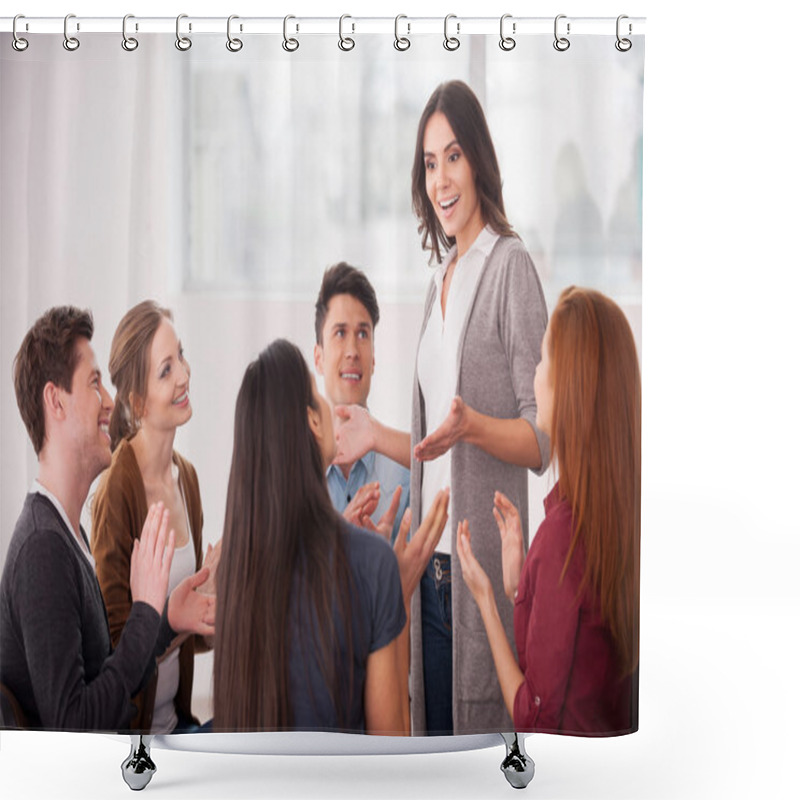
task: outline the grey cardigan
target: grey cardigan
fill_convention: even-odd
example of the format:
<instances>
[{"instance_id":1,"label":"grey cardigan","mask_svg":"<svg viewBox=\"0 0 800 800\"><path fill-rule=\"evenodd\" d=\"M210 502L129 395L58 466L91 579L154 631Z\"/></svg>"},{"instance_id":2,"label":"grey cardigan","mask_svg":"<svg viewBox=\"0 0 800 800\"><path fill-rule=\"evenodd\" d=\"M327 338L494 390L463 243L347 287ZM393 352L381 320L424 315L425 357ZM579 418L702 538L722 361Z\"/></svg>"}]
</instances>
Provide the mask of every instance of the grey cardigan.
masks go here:
<instances>
[{"instance_id":1,"label":"grey cardigan","mask_svg":"<svg viewBox=\"0 0 800 800\"><path fill-rule=\"evenodd\" d=\"M494 490L502 490L520 511L527 550L528 505L527 470L498 460L477 447L461 442L452 448L451 476L450 533L452 544L453 708L454 734L513 731L513 723L506 710L480 612L464 582L455 545L456 522L469 519L474 553L490 578L506 633L513 648L513 609L503 592L500 538L492 513ZM457 392L469 407L496 418L524 418L534 429L542 456L541 475L549 461L549 439L535 427L536 407L533 389L535 368L541 358L541 345L547 322L547 310L541 285L531 258L518 238L500 237L485 262L459 342ZM419 589L412 598L411 657L412 732L416 735L425 733L425 717ZM415 369L412 415L412 447L426 435L424 401ZM421 522L421 493L423 464L411 458L411 504L414 530ZM421 332L425 329L437 291L432 280L427 296Z\"/></svg>"}]
</instances>

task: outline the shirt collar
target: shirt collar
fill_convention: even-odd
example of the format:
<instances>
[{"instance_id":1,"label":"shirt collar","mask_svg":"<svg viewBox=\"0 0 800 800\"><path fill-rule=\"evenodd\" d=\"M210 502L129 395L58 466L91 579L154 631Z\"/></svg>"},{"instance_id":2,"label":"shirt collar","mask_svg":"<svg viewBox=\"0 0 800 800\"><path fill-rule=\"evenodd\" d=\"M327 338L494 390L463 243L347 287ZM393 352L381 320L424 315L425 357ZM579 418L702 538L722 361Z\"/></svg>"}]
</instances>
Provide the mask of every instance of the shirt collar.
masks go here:
<instances>
[{"instance_id":1,"label":"shirt collar","mask_svg":"<svg viewBox=\"0 0 800 800\"><path fill-rule=\"evenodd\" d=\"M45 497L53 504L69 531L77 541L81 550L94 569L95 562L90 552L87 547L82 531L78 533L75 532L63 507L58 498L38 481L38 479L34 479L29 493L38 493Z\"/></svg>"},{"instance_id":2,"label":"shirt collar","mask_svg":"<svg viewBox=\"0 0 800 800\"><path fill-rule=\"evenodd\" d=\"M480 256L483 260L488 256L500 236L494 232L488 224L481 231L472 244L465 253L460 256L461 260L468 257ZM438 288L440 289L447 269L450 264L456 256L457 246L453 245L448 251L434 274L434 279Z\"/></svg>"},{"instance_id":3,"label":"shirt collar","mask_svg":"<svg viewBox=\"0 0 800 800\"><path fill-rule=\"evenodd\" d=\"M362 463L368 475L369 475L373 468L376 455L375 451L369 451L363 456L352 463L350 474L351 476L357 464ZM328 469L326 474L329 474L333 470L337 471L344 481L344 477L340 466L338 465L331 464Z\"/></svg>"}]
</instances>

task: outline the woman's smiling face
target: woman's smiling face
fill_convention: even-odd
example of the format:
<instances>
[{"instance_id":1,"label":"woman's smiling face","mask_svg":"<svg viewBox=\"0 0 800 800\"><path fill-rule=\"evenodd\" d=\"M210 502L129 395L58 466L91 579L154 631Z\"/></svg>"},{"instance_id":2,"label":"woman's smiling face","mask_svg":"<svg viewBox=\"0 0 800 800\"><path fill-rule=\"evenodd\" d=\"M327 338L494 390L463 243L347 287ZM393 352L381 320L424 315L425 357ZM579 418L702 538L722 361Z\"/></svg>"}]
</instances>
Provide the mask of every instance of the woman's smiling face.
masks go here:
<instances>
[{"instance_id":1,"label":"woman's smiling face","mask_svg":"<svg viewBox=\"0 0 800 800\"><path fill-rule=\"evenodd\" d=\"M423 139L423 153L425 168L427 196L446 235L455 238L459 255L463 254L475 240L485 225L476 188L474 173L446 116L441 111L435 111L426 124Z\"/></svg>"},{"instance_id":2,"label":"woman's smiling face","mask_svg":"<svg viewBox=\"0 0 800 800\"><path fill-rule=\"evenodd\" d=\"M184 355L182 345L170 320L164 316L155 334L151 345L146 397L142 417L142 424L165 430L176 428L189 420L193 414L189 397L190 367Z\"/></svg>"}]
</instances>

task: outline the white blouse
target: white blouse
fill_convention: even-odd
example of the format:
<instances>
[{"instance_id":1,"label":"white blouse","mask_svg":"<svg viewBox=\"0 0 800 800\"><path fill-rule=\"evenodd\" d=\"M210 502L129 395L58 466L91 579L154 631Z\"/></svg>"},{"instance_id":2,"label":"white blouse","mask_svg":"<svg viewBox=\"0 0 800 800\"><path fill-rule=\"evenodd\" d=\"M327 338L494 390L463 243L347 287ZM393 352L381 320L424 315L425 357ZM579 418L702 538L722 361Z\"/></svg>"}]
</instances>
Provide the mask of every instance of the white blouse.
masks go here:
<instances>
[{"instance_id":1,"label":"white blouse","mask_svg":"<svg viewBox=\"0 0 800 800\"><path fill-rule=\"evenodd\" d=\"M436 430L448 416L458 383L458 347L486 260L499 237L487 225L466 252L460 256L453 272L447 299L446 314L442 316L441 299L443 282L446 271L456 254L456 246L449 251L433 277L436 287L436 297L420 342L417 360L417 374L424 401L427 435ZM421 510L423 519L429 510L438 491L451 485L451 455L449 451L437 459L424 462L422 470ZM443 534L436 548L437 552L451 554L451 536ZM457 524L453 518L451 525Z\"/></svg>"}]
</instances>

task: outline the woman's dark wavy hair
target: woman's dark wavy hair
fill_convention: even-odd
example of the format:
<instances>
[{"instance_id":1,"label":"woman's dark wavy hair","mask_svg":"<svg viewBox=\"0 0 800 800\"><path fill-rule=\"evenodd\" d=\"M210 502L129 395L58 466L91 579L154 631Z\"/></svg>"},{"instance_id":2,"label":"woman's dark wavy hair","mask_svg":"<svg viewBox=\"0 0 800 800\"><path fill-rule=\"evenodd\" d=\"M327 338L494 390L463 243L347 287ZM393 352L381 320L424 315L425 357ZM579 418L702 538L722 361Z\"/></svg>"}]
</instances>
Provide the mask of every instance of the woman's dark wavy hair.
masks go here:
<instances>
[{"instance_id":1,"label":"woman's dark wavy hair","mask_svg":"<svg viewBox=\"0 0 800 800\"><path fill-rule=\"evenodd\" d=\"M224 524L221 556L218 570L214 678L214 729L221 731L285 730L294 726L290 694L289 665L293 620L309 635L302 658L305 664L316 660L324 676L325 686L342 724L353 699L353 657L351 575L346 554L343 522L330 502L319 444L308 423L308 408L318 409L312 392L311 375L298 347L283 339L274 341L246 369L236 403L233 452Z\"/></svg>"},{"instance_id":2,"label":"woman's dark wavy hair","mask_svg":"<svg viewBox=\"0 0 800 800\"><path fill-rule=\"evenodd\" d=\"M441 246L448 250L455 242L455 238L446 235L427 196L424 151L424 135L427 124L432 115L438 111L446 117L474 174L476 191L479 199L484 222L500 235L515 235L506 217L502 193L502 182L497 158L483 110L474 92L462 81L455 80L440 84L433 92L422 113L418 127L412 174L412 200L414 212L419 221L418 232L422 234L422 248L432 252L431 258L441 263L443 256Z\"/></svg>"}]
</instances>

